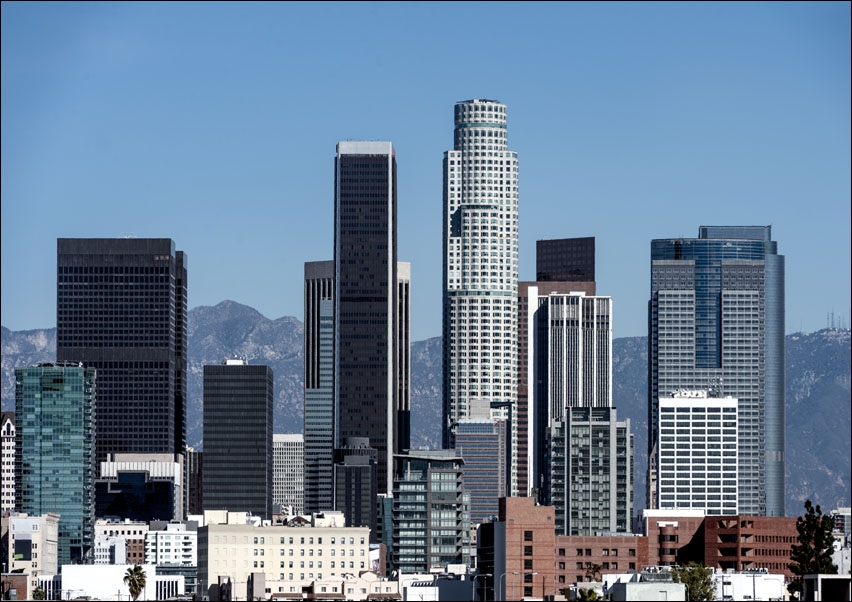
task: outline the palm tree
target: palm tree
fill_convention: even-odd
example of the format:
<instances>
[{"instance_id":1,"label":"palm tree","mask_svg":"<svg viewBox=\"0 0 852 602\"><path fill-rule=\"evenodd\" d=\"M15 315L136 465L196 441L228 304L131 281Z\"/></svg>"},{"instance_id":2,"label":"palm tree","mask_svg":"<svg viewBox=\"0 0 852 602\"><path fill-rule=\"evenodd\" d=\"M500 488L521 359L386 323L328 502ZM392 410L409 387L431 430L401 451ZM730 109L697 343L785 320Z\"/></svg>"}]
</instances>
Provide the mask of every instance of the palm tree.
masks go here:
<instances>
[{"instance_id":1,"label":"palm tree","mask_svg":"<svg viewBox=\"0 0 852 602\"><path fill-rule=\"evenodd\" d=\"M140 565L137 564L132 567L128 568L123 580L128 587L131 597L135 602L146 585L146 574Z\"/></svg>"}]
</instances>

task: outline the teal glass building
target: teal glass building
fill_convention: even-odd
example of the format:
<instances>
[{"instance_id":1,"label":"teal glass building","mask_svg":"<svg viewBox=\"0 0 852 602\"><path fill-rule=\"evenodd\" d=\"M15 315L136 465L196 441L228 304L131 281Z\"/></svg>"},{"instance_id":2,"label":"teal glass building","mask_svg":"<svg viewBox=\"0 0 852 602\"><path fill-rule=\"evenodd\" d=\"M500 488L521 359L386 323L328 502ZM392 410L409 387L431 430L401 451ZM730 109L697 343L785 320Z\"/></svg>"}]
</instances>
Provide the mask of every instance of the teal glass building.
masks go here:
<instances>
[{"instance_id":1,"label":"teal glass building","mask_svg":"<svg viewBox=\"0 0 852 602\"><path fill-rule=\"evenodd\" d=\"M649 457L648 508L658 508L654 495L657 480L677 480L674 475L656 474L658 434L657 416L660 397L669 397L679 390L709 390L738 399L738 504L739 514L784 516L785 427L784 256L778 254L777 243L771 239L771 226L701 226L698 237L651 240L651 295L649 303ZM705 499L683 500L701 508ZM707 430L708 445L721 443L710 438L717 435Z\"/></svg>"},{"instance_id":2,"label":"teal glass building","mask_svg":"<svg viewBox=\"0 0 852 602\"><path fill-rule=\"evenodd\" d=\"M95 504L94 499L94 480L95 369L83 367L77 363L40 363L35 366L15 369L16 433L16 509L31 516L51 512L59 514L58 565L84 562L90 554L94 541Z\"/></svg>"}]
</instances>

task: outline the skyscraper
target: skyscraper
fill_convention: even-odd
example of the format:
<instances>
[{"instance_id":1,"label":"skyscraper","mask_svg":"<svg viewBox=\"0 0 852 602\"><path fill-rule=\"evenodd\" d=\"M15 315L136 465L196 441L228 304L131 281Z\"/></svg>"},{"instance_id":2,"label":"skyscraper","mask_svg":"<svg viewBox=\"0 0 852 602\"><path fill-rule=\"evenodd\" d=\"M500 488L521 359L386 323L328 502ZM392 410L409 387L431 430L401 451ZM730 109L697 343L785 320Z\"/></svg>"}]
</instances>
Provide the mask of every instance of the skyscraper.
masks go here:
<instances>
[{"instance_id":1,"label":"skyscraper","mask_svg":"<svg viewBox=\"0 0 852 602\"><path fill-rule=\"evenodd\" d=\"M59 514L58 566L87 560L94 542L95 499L94 494L94 431L96 406L95 369L78 364L56 362L15 369L16 433L16 509L31 516L52 513Z\"/></svg>"},{"instance_id":2,"label":"skyscraper","mask_svg":"<svg viewBox=\"0 0 852 602\"><path fill-rule=\"evenodd\" d=\"M335 327L334 308L334 261L329 261L305 262L305 343L304 442L305 465L304 474L304 512L311 513L334 509L333 490L333 459L336 424L334 406L335 357L334 346Z\"/></svg>"},{"instance_id":3,"label":"skyscraper","mask_svg":"<svg viewBox=\"0 0 852 602\"><path fill-rule=\"evenodd\" d=\"M347 527L370 527L371 542L377 542L377 508L377 451L369 446L369 439L351 437L343 441L343 447L335 449L334 480L335 510L344 513Z\"/></svg>"},{"instance_id":4,"label":"skyscraper","mask_svg":"<svg viewBox=\"0 0 852 602\"><path fill-rule=\"evenodd\" d=\"M304 514L304 438L302 433L296 434L273 434L273 504L285 507L290 506L293 514Z\"/></svg>"},{"instance_id":5,"label":"skyscraper","mask_svg":"<svg viewBox=\"0 0 852 602\"><path fill-rule=\"evenodd\" d=\"M657 485L656 498L659 508L665 510L678 508L699 509L709 515L738 515L737 452L737 400L731 397L719 397L715 391L675 391L672 396L658 399L658 421L661 433L657 448Z\"/></svg>"},{"instance_id":6,"label":"skyscraper","mask_svg":"<svg viewBox=\"0 0 852 602\"><path fill-rule=\"evenodd\" d=\"M397 262L397 201L395 152L390 142L343 141L338 143L335 170L334 302L335 306L335 445L339 448L348 437L367 437L378 455L378 493L391 494L393 489L393 455L409 447L410 432L409 367L410 347L409 264Z\"/></svg>"},{"instance_id":7,"label":"skyscraper","mask_svg":"<svg viewBox=\"0 0 852 602\"><path fill-rule=\"evenodd\" d=\"M446 569L448 564L470 563L469 534L470 527L469 497L464 488L463 459L453 450L423 450L395 456L393 504L393 536L392 569L404 573L425 573Z\"/></svg>"},{"instance_id":8,"label":"skyscraper","mask_svg":"<svg viewBox=\"0 0 852 602\"><path fill-rule=\"evenodd\" d=\"M81 362L86 367L96 368L98 381L98 415L96 425L96 471L109 453L153 453L184 454L186 438L187 259L171 239L60 239L58 243L57 280L57 361Z\"/></svg>"},{"instance_id":9,"label":"skyscraper","mask_svg":"<svg viewBox=\"0 0 852 602\"><path fill-rule=\"evenodd\" d=\"M463 467L465 491L470 495L470 520L473 525L482 524L498 513L498 498L507 496L507 451L507 421L503 419L495 419L487 415L473 415L459 420L455 434L456 442L456 452L464 461Z\"/></svg>"},{"instance_id":10,"label":"skyscraper","mask_svg":"<svg viewBox=\"0 0 852 602\"><path fill-rule=\"evenodd\" d=\"M222 365L204 365L203 398L204 415L203 421L204 458L202 495L204 510L246 511L265 519L272 519L272 473L273 469L272 446L273 420L273 370L267 365L250 365L244 360L226 360Z\"/></svg>"},{"instance_id":11,"label":"skyscraper","mask_svg":"<svg viewBox=\"0 0 852 602\"><path fill-rule=\"evenodd\" d=\"M784 338L784 256L777 253L777 242L771 239L771 226L701 226L697 239L657 239L651 241L651 297L649 303L649 507L656 507L655 493L659 436L658 401L681 389L698 390L715 389L738 400L738 509L741 514L784 516L785 417Z\"/></svg>"},{"instance_id":12,"label":"skyscraper","mask_svg":"<svg viewBox=\"0 0 852 602\"><path fill-rule=\"evenodd\" d=\"M583 293L540 293L538 286L528 286L529 322L523 333L529 338L532 364L528 372L528 389L531 393L532 409L530 451L533 480L539 488L548 486L551 458L548 439L555 422L565 422L567 412L572 408L610 408L612 404L612 298L600 296L587 296ZM545 493L544 500L548 499L550 493Z\"/></svg>"},{"instance_id":13,"label":"skyscraper","mask_svg":"<svg viewBox=\"0 0 852 602\"><path fill-rule=\"evenodd\" d=\"M601 532L631 532L633 505L633 436L630 430L630 419L618 421L616 408L599 406L567 407L562 418L554 421L549 431L549 439L551 455L545 490L547 504L555 507L556 533L560 535L582 535L591 536Z\"/></svg>"},{"instance_id":14,"label":"skyscraper","mask_svg":"<svg viewBox=\"0 0 852 602\"><path fill-rule=\"evenodd\" d=\"M471 401L479 399L508 403L517 411L518 184L517 153L507 149L506 106L494 100L474 99L456 103L454 111L454 149L444 153L443 273L444 277L443 308L443 447L453 448L456 423L469 413ZM517 428L513 424L512 475L517 473ZM517 479L513 476L511 492L517 496Z\"/></svg>"},{"instance_id":15,"label":"skyscraper","mask_svg":"<svg viewBox=\"0 0 852 602\"><path fill-rule=\"evenodd\" d=\"M15 460L15 412L2 412L2 419L0 419L0 438L2 441L2 511L13 510L15 506L15 476L14 472Z\"/></svg>"},{"instance_id":16,"label":"skyscraper","mask_svg":"<svg viewBox=\"0 0 852 602\"><path fill-rule=\"evenodd\" d=\"M533 471L534 437L535 429L532 419L535 414L530 396L535 390L535 385L530 383L530 364L534 362L534 354L540 352L536 343L535 327L530 321L530 311L534 316L548 294L584 293L589 296L596 295L595 268L595 238L591 237L536 240L536 281L522 281L518 283L518 362L517 445L518 464L517 469L519 495L531 495L543 485L536 477L531 477ZM536 287L538 293L530 295L530 287Z\"/></svg>"}]
</instances>

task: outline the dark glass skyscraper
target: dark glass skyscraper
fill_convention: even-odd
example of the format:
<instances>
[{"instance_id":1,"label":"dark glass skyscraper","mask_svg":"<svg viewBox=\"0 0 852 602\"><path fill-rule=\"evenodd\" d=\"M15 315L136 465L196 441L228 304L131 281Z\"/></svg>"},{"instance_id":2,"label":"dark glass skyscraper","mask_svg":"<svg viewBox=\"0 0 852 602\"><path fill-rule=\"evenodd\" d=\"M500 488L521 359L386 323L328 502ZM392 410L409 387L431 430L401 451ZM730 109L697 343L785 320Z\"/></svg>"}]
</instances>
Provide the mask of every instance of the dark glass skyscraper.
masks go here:
<instances>
[{"instance_id":1,"label":"dark glass skyscraper","mask_svg":"<svg viewBox=\"0 0 852 602\"><path fill-rule=\"evenodd\" d=\"M264 519L272 519L272 485L273 456L272 447L273 419L273 370L267 365L249 365L245 360L227 360L221 365L204 365L204 406L203 428L204 456L202 495L204 510L247 511Z\"/></svg>"},{"instance_id":2,"label":"dark glass skyscraper","mask_svg":"<svg viewBox=\"0 0 852 602\"><path fill-rule=\"evenodd\" d=\"M187 270L185 253L176 250L172 239L59 239L58 244L57 279L57 361L79 362L98 371L98 415L96 425L96 472L109 453L155 453L184 454L186 429Z\"/></svg>"},{"instance_id":3,"label":"dark glass skyscraper","mask_svg":"<svg viewBox=\"0 0 852 602\"><path fill-rule=\"evenodd\" d=\"M335 447L334 378L334 261L329 261L305 262L305 355L304 424L304 508L307 513L326 511L334 508L333 454Z\"/></svg>"},{"instance_id":4,"label":"dark glass skyscraper","mask_svg":"<svg viewBox=\"0 0 852 602\"><path fill-rule=\"evenodd\" d=\"M95 498L94 491L94 426L96 406L95 369L69 363L44 363L31 367L15 369L16 433L16 453L15 472L17 484L16 509L31 516L50 512L59 514L58 565L85 561L91 551L94 541Z\"/></svg>"},{"instance_id":5,"label":"dark glass skyscraper","mask_svg":"<svg viewBox=\"0 0 852 602\"><path fill-rule=\"evenodd\" d=\"M738 511L742 514L784 516L785 421L784 332L784 256L777 253L777 243L771 239L771 226L701 226L698 239L660 239L651 241L651 298L649 302L649 507L658 507L652 493L656 490L656 479L669 480L670 475L656 473L657 445L670 444L661 440L657 422L659 397L669 397L677 390L713 390L738 399Z\"/></svg>"},{"instance_id":6,"label":"dark glass skyscraper","mask_svg":"<svg viewBox=\"0 0 852 602\"><path fill-rule=\"evenodd\" d=\"M335 352L336 446L350 437L367 437L378 455L378 493L392 493L393 455L409 447L410 402L409 395L410 318L409 313L409 264L397 263L397 205L395 152L390 142L366 142L346 141L338 143L335 164Z\"/></svg>"}]
</instances>

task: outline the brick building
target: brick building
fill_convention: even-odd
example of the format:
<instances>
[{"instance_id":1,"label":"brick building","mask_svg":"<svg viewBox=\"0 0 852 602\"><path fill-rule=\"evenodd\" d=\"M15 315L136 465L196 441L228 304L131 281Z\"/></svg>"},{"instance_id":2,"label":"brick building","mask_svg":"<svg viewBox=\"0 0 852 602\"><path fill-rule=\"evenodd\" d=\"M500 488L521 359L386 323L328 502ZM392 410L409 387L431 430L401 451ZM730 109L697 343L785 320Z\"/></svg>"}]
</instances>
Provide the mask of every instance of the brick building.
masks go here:
<instances>
[{"instance_id":1,"label":"brick building","mask_svg":"<svg viewBox=\"0 0 852 602\"><path fill-rule=\"evenodd\" d=\"M765 567L771 573L783 573L788 580L793 576L788 567L792 545L797 543L798 532L796 528L796 518L790 517L748 516L747 515L707 517L700 535L703 541L703 564L708 567L741 571Z\"/></svg>"},{"instance_id":2,"label":"brick building","mask_svg":"<svg viewBox=\"0 0 852 602\"><path fill-rule=\"evenodd\" d=\"M556 580L555 561L556 542L555 529L555 509L551 506L536 506L534 498L499 498L498 520L481 525L478 533L479 573L490 575L485 578L485 589L495 594L495 599L519 599L523 597L544 597L561 588Z\"/></svg>"},{"instance_id":3,"label":"brick building","mask_svg":"<svg viewBox=\"0 0 852 602\"><path fill-rule=\"evenodd\" d=\"M604 536L556 536L556 578L558 584L562 589L576 582L593 581L601 581L601 573L640 571L648 564L650 537L635 535L606 535ZM595 572L594 567L599 567L599 571Z\"/></svg>"}]
</instances>

